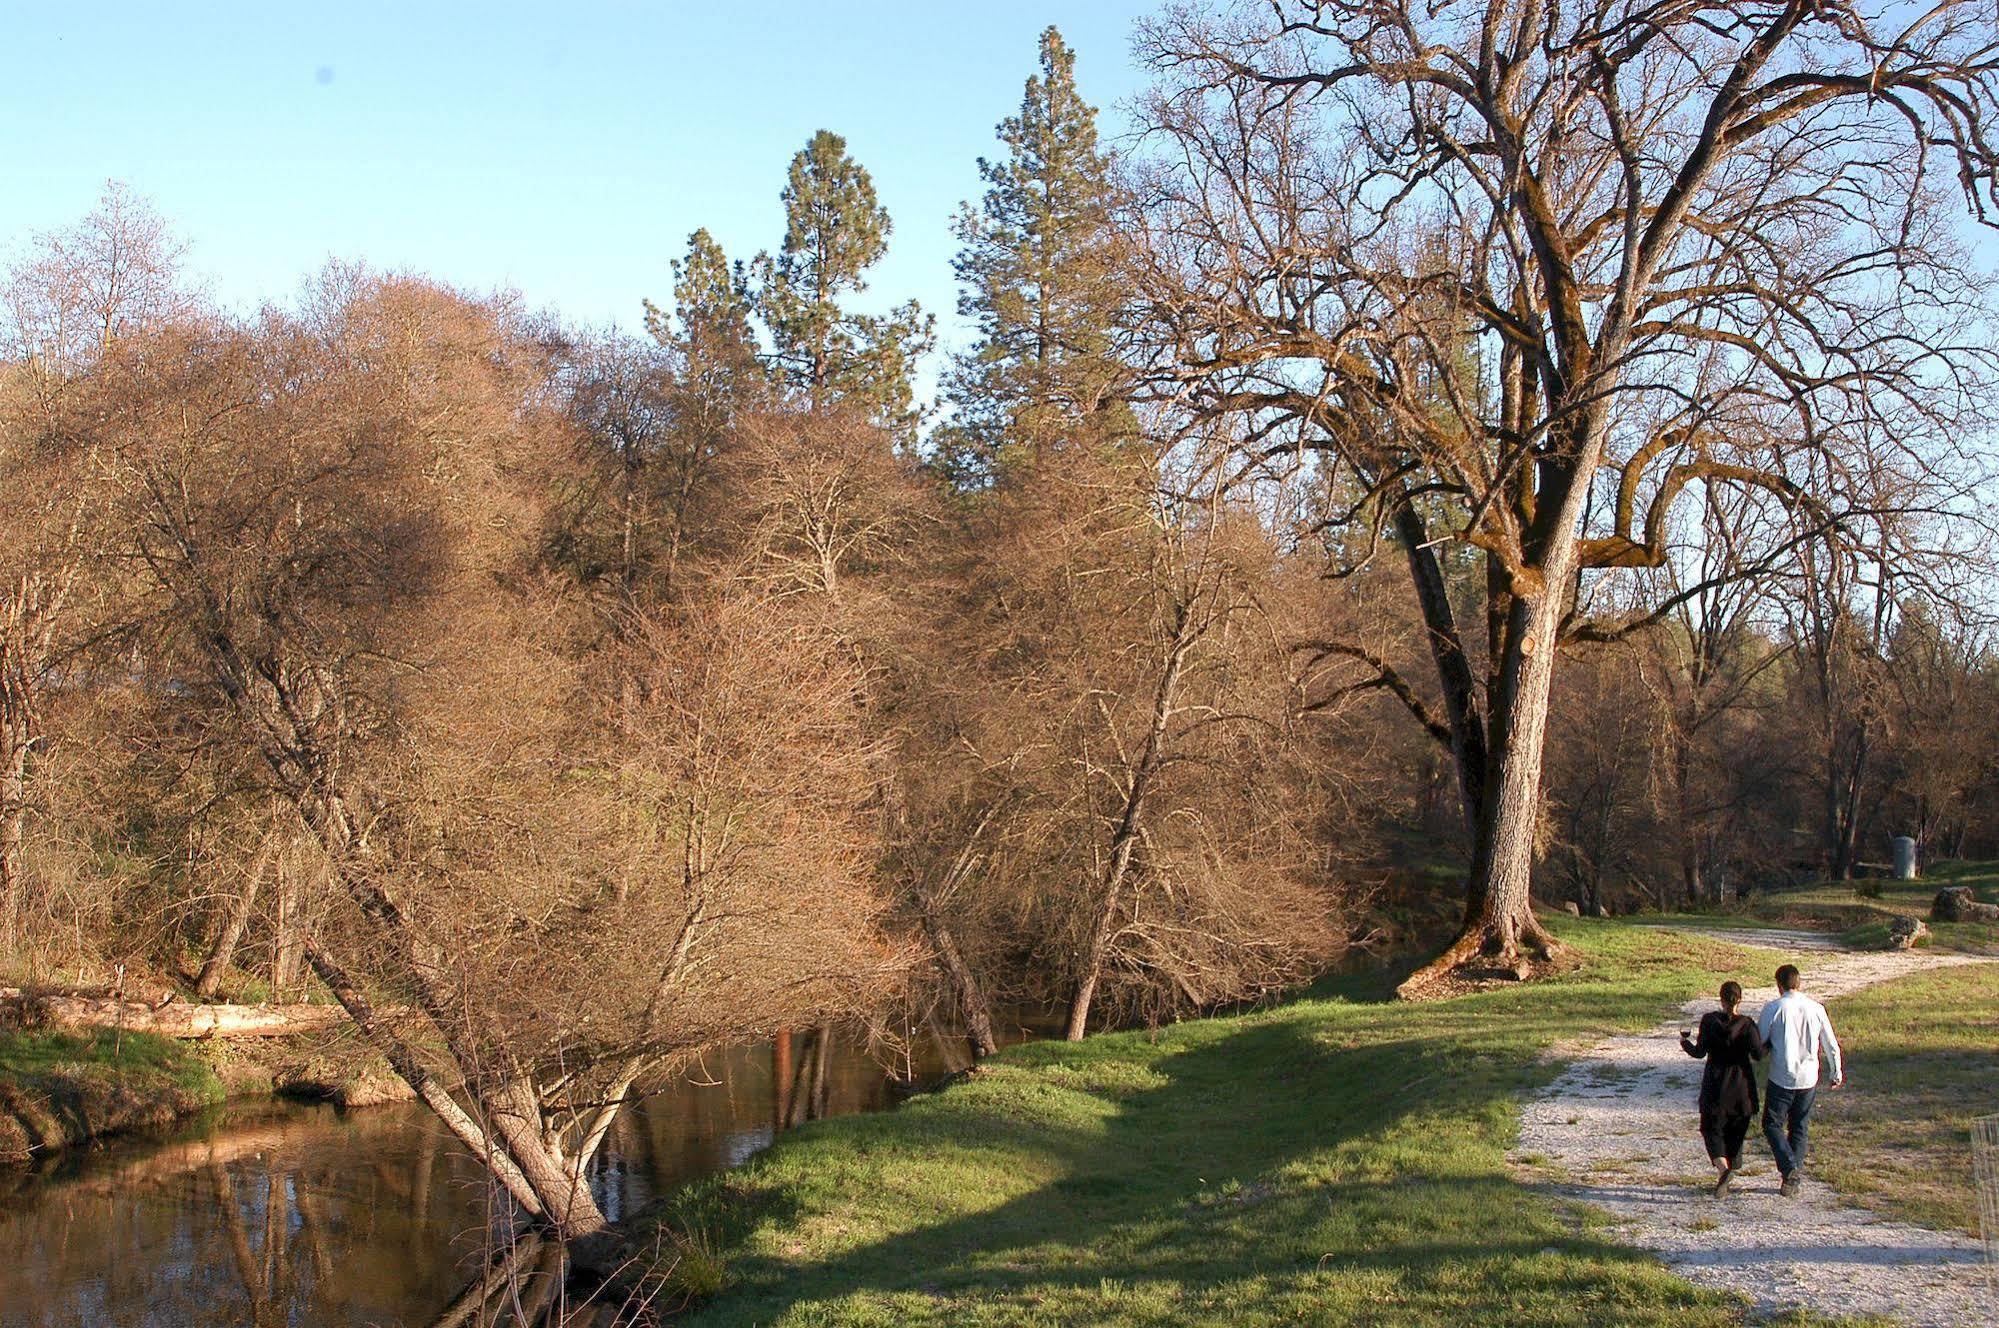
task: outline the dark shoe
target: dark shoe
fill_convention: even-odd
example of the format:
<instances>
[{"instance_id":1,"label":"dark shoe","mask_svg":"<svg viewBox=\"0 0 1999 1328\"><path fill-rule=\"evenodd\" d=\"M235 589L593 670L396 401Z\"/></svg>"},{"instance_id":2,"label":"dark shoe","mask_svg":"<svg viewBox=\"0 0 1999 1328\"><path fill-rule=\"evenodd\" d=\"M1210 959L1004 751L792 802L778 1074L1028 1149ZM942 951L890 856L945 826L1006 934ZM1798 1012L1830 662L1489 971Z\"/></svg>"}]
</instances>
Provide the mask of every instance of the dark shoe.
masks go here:
<instances>
[{"instance_id":1,"label":"dark shoe","mask_svg":"<svg viewBox=\"0 0 1999 1328\"><path fill-rule=\"evenodd\" d=\"M1794 1197L1798 1192L1801 1183L1794 1172L1784 1176L1780 1185L1779 1193L1781 1197Z\"/></svg>"},{"instance_id":2,"label":"dark shoe","mask_svg":"<svg viewBox=\"0 0 1999 1328\"><path fill-rule=\"evenodd\" d=\"M1714 1197L1718 1199L1723 1197L1728 1192L1735 1174L1733 1169L1721 1173L1712 1191Z\"/></svg>"}]
</instances>

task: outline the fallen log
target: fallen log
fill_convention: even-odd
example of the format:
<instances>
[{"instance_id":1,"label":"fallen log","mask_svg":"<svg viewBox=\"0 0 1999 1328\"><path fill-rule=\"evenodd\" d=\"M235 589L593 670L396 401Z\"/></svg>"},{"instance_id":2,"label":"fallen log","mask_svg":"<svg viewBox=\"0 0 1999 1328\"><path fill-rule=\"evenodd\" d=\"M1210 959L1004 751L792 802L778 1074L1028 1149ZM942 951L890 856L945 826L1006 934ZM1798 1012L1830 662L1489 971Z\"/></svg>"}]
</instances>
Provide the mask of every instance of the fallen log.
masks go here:
<instances>
[{"instance_id":1,"label":"fallen log","mask_svg":"<svg viewBox=\"0 0 1999 1328\"><path fill-rule=\"evenodd\" d=\"M85 1029L110 1028L182 1039L287 1036L321 1031L345 1023L346 1014L338 1005L296 1004L261 1006L192 1003L174 999L160 1004L71 994L28 992L0 987L0 1025L22 1028Z\"/></svg>"}]
</instances>

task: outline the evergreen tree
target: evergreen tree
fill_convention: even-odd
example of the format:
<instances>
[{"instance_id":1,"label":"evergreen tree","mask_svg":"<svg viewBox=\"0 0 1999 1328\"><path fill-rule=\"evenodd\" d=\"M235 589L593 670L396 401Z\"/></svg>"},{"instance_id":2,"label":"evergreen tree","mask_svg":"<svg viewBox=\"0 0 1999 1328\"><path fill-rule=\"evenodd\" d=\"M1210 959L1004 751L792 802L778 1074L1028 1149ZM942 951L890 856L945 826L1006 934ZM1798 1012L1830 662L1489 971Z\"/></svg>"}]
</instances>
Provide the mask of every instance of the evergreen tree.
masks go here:
<instances>
[{"instance_id":1,"label":"evergreen tree","mask_svg":"<svg viewBox=\"0 0 1999 1328\"><path fill-rule=\"evenodd\" d=\"M703 228L690 234L685 257L674 262L673 312L671 317L648 300L645 305L647 329L657 342L676 354L682 383L714 401L733 400L752 390L761 376L751 322L751 303L747 277L740 262L731 264L719 243Z\"/></svg>"},{"instance_id":2,"label":"evergreen tree","mask_svg":"<svg viewBox=\"0 0 1999 1328\"><path fill-rule=\"evenodd\" d=\"M1120 294L1112 228L1109 162L1097 144L1096 111L1079 97L1074 78L1075 55L1053 26L1040 39L1040 74L1027 80L1020 112L996 127L1005 157L978 162L987 189L978 208L965 204L953 228L962 246L954 264L961 286L959 314L976 321L980 337L957 362L947 384L956 419L939 437L942 466L960 485L990 482L1010 446L1036 447L1084 426L1115 433L1129 424L1128 412L1115 408L1122 372L1112 350Z\"/></svg>"},{"instance_id":3,"label":"evergreen tree","mask_svg":"<svg viewBox=\"0 0 1999 1328\"><path fill-rule=\"evenodd\" d=\"M780 382L804 393L814 411L840 400L857 404L878 422L905 438L917 421L912 382L913 365L934 343L934 320L912 300L879 317L852 313L842 307L843 298L866 290L866 271L882 258L893 225L877 197L869 173L847 154L844 138L823 129L793 158L783 196L787 228L777 256L759 255L757 303L772 342L771 363Z\"/></svg>"}]
</instances>

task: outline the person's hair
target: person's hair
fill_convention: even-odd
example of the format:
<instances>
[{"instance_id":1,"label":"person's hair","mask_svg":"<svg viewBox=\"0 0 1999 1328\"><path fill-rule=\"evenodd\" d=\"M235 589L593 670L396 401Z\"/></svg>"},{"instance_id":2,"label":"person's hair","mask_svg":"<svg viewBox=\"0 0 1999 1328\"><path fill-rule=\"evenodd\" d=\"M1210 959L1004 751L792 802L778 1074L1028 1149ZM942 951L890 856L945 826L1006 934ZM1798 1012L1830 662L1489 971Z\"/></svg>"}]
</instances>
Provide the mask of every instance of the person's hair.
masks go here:
<instances>
[{"instance_id":1,"label":"person's hair","mask_svg":"<svg viewBox=\"0 0 1999 1328\"><path fill-rule=\"evenodd\" d=\"M1739 982L1732 980L1727 980L1721 985L1719 997L1724 1010L1732 1012L1739 1004L1743 995L1743 990Z\"/></svg>"},{"instance_id":2,"label":"person's hair","mask_svg":"<svg viewBox=\"0 0 1999 1328\"><path fill-rule=\"evenodd\" d=\"M1785 993L1795 990L1798 986L1800 975L1798 968L1790 964L1785 964L1776 971L1776 983L1780 993Z\"/></svg>"}]
</instances>

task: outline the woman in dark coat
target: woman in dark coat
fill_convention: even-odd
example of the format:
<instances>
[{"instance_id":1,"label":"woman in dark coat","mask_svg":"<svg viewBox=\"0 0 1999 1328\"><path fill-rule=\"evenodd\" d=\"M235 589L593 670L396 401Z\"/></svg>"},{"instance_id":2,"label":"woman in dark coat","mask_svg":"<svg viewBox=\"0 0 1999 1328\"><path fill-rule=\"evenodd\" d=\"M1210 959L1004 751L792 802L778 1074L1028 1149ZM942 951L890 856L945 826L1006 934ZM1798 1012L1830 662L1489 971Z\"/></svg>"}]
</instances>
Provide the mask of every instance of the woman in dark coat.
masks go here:
<instances>
[{"instance_id":1,"label":"woman in dark coat","mask_svg":"<svg viewBox=\"0 0 1999 1328\"><path fill-rule=\"evenodd\" d=\"M1743 994L1739 982L1725 981L1720 990L1721 1010L1704 1015L1696 1038L1682 1030L1680 1043L1689 1056L1707 1060L1698 1101L1702 1138L1718 1176L1713 1192L1717 1198L1725 1194L1740 1163L1743 1142L1760 1106L1753 1065L1766 1051L1755 1021L1736 1012Z\"/></svg>"}]
</instances>

